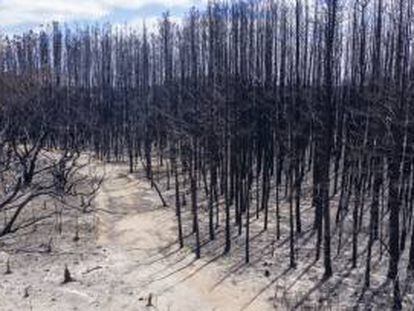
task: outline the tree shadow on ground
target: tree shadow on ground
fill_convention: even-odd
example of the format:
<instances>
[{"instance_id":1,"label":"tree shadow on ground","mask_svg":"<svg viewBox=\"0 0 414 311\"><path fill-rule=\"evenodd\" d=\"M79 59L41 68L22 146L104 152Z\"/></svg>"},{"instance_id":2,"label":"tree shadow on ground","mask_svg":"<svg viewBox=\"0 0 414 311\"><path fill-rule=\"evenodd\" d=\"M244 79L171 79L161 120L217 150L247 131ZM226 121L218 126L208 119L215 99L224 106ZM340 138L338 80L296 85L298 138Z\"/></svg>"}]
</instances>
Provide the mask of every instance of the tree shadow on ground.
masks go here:
<instances>
[{"instance_id":1,"label":"tree shadow on ground","mask_svg":"<svg viewBox=\"0 0 414 311\"><path fill-rule=\"evenodd\" d=\"M285 275L292 269L290 268L286 268L286 269L279 274L279 275L274 278L254 296L240 309L242 310L246 310L249 306L253 304L256 299L260 296L269 288Z\"/></svg>"},{"instance_id":2,"label":"tree shadow on ground","mask_svg":"<svg viewBox=\"0 0 414 311\"><path fill-rule=\"evenodd\" d=\"M184 282L193 277L198 273L209 265L217 260L221 257L221 255L217 255L217 256L212 258L204 263L199 267L193 271L173 284L164 289L164 291L167 291ZM160 280L166 278L167 278L188 267L194 264L196 260L194 260L191 262L182 269L177 269L180 271L176 271L165 276L161 278L160 279Z\"/></svg>"},{"instance_id":3,"label":"tree shadow on ground","mask_svg":"<svg viewBox=\"0 0 414 311\"><path fill-rule=\"evenodd\" d=\"M307 291L293 307L292 310L297 310L302 307L312 294L320 288L326 281L327 280L323 278L317 282L314 286Z\"/></svg>"}]
</instances>

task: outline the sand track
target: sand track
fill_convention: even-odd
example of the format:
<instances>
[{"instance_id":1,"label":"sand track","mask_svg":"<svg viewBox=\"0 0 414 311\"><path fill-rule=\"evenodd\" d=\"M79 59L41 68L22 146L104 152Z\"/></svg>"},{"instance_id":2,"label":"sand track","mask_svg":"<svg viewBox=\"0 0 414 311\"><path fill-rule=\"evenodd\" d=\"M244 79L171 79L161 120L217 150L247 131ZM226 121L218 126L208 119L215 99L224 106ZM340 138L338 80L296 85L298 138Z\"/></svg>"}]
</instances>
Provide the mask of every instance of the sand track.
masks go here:
<instances>
[{"instance_id":1,"label":"sand track","mask_svg":"<svg viewBox=\"0 0 414 311\"><path fill-rule=\"evenodd\" d=\"M0 310L60 311L73 310L81 311L98 310L106 311L169 310L173 311L250 310L274 310L268 300L273 289L263 294L263 278L252 270L234 273L231 266L232 259L221 256L221 239L207 246L218 246L218 255L208 256L204 247L202 260L196 260L191 248L192 237L187 237L184 249L179 249L176 240L176 220L173 208L163 208L158 196L140 171L133 175L126 174L128 166L119 164L97 164L92 168L97 172L105 172L105 179L95 200L96 214L81 215L82 227L79 241L74 241L75 223L72 209L64 218L63 233L55 233L53 219L49 219L35 231L22 232L4 239L6 248L0 250L0 271L4 271L7 258L11 258L13 274L0 276ZM75 281L62 285L64 268L67 264ZM52 251L48 253L35 251L49 239L53 239ZM30 252L16 252L19 248L35 250ZM151 294L153 306L147 307L148 298ZM243 259L234 257L239 260L244 268Z\"/></svg>"},{"instance_id":2,"label":"sand track","mask_svg":"<svg viewBox=\"0 0 414 311\"><path fill-rule=\"evenodd\" d=\"M137 298L144 298L142 305L151 293L155 307L160 310L241 310L246 306L255 294L254 289L249 284L249 279L239 285L229 280L218 284L220 275L226 271L214 262L214 258L207 258L195 261L194 256L188 249L179 250L176 241L176 223L173 209L163 208L157 195L145 179L119 173L121 170L115 166L107 165L106 170L106 180L97 198L97 206L112 212L103 214L100 218L98 244L110 250L111 257L107 260L113 261L113 268L122 284L117 288L117 282L110 284L110 295L102 304L108 310L118 310L121 305L126 309L136 310ZM131 298L127 304L123 295L119 295L119 290L124 287L131 287L139 291L139 297ZM259 300L248 306L247 310L265 310L272 309L269 304Z\"/></svg>"}]
</instances>

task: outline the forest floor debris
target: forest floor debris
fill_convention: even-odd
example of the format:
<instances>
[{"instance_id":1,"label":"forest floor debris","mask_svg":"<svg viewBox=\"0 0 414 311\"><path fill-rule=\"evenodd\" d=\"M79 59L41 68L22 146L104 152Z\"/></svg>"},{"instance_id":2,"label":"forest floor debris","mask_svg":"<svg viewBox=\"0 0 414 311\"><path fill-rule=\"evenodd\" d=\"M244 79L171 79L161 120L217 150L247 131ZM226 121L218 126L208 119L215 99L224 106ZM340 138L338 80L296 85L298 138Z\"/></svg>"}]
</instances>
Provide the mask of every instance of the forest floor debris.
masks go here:
<instances>
[{"instance_id":1,"label":"forest floor debris","mask_svg":"<svg viewBox=\"0 0 414 311\"><path fill-rule=\"evenodd\" d=\"M360 296L364 267L362 259L357 269L350 269L350 262L334 262L334 276L325 282L321 278L323 271L322 262L314 263L314 250L306 246L305 241L313 237L310 214L304 216L304 233L296 240L298 268L289 270L288 256L289 252L288 227L282 227L282 239L275 242L273 226L266 232L262 232L262 220L252 218L251 263L246 265L243 258L244 236L238 236L235 230L232 242L232 251L229 255L223 256L223 226L218 228L215 241L202 240L202 258L196 261L192 249L191 227L184 227L185 247L180 250L176 241L176 223L174 209L163 207L157 194L146 179L142 170L132 174L126 174L127 166L119 164L106 164L105 169L105 180L95 201L99 213L77 218L79 229L79 240L74 242L75 228L72 214L63 214L62 234L57 234L52 220L36 227L36 232L20 231L1 240L0 269L7 272L7 261L12 274L4 274L0 282L0 310L150 310L259 310L346 310L364 305L379 310L390 302L392 291L390 286L381 276L386 266L383 261L373 264L372 284L374 289ZM401 285L406 307L413 298L408 282ZM64 283L63 272L67 264L73 282ZM207 213L200 212L200 224L207 225ZM40 245L51 244L50 239L54 241L49 253L45 253ZM165 197L173 203L173 190L165 192ZM184 211L184 217L190 217L190 212ZM201 227L201 231L208 231L208 227ZM345 246L343 252L351 254ZM32 250L24 252L17 249Z\"/></svg>"}]
</instances>

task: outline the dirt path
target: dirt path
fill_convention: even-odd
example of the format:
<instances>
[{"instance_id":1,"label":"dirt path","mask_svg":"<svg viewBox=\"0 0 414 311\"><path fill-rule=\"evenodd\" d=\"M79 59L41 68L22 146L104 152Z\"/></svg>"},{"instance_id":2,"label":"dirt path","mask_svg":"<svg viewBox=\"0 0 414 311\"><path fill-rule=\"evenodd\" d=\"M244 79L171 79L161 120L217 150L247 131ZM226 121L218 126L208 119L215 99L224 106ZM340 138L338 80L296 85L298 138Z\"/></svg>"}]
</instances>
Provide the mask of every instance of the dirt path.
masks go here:
<instances>
[{"instance_id":1,"label":"dirt path","mask_svg":"<svg viewBox=\"0 0 414 311\"><path fill-rule=\"evenodd\" d=\"M98 243L110 252L105 263L114 275L108 279L106 299L99 304L107 310L136 310L138 304L144 307L150 294L155 309L184 311L189 310L271 310L270 304L258 299L250 303L255 294L254 280L244 280L242 285L230 279L219 282L225 270L212 260L204 259L196 261L189 249L179 250L176 241L176 223L173 210L161 207L159 198L144 178L137 178L121 173L126 170L112 165L106 165L106 180L97 198L97 207L109 211L100 215Z\"/></svg>"}]
</instances>

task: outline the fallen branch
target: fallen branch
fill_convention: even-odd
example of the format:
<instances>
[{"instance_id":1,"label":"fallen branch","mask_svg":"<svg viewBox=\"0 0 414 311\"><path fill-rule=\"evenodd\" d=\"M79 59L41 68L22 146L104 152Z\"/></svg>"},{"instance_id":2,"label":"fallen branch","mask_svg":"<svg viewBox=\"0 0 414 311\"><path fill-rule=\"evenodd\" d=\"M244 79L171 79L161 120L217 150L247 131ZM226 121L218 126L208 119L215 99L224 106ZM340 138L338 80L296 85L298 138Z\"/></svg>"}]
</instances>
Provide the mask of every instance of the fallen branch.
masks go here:
<instances>
[{"instance_id":1,"label":"fallen branch","mask_svg":"<svg viewBox=\"0 0 414 311\"><path fill-rule=\"evenodd\" d=\"M85 275L94 271L99 270L103 268L102 266L97 266L92 268L91 268L82 273L84 275Z\"/></svg>"}]
</instances>

